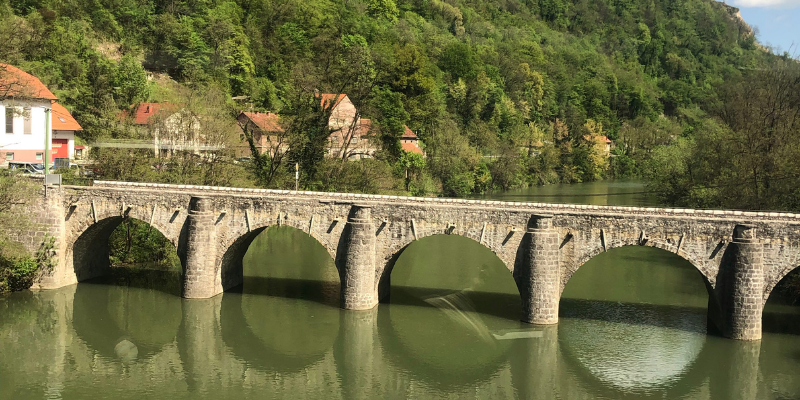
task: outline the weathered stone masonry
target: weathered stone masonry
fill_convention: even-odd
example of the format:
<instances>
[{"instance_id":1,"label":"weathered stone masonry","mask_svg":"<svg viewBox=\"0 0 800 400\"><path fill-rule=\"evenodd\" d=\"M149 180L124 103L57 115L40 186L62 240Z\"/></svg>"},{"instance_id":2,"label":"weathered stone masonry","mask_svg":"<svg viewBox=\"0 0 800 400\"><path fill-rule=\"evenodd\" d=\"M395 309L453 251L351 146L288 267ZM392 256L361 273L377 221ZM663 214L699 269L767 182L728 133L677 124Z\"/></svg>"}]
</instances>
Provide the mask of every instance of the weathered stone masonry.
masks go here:
<instances>
[{"instance_id":1,"label":"weathered stone masonry","mask_svg":"<svg viewBox=\"0 0 800 400\"><path fill-rule=\"evenodd\" d=\"M565 286L577 269L595 255L621 246L634 245L658 247L683 257L695 266L709 291L709 320L727 337L752 341L761 337L761 310L776 283L800 264L800 214L547 204L307 192L111 182L96 182L94 187L49 188L45 205L32 210L46 230L57 238L58 266L40 278L36 286L43 289L60 287L104 274L108 269L108 236L124 218L135 218L149 223L175 245L184 267L184 297L205 299L242 284L242 259L251 241L267 227L285 225L300 229L321 242L335 261L341 284L341 307L361 311L389 298L390 278L394 262L408 245L427 236L442 234L463 235L491 249L507 266L520 291L525 322L554 325L558 320L559 300Z\"/></svg>"}]
</instances>

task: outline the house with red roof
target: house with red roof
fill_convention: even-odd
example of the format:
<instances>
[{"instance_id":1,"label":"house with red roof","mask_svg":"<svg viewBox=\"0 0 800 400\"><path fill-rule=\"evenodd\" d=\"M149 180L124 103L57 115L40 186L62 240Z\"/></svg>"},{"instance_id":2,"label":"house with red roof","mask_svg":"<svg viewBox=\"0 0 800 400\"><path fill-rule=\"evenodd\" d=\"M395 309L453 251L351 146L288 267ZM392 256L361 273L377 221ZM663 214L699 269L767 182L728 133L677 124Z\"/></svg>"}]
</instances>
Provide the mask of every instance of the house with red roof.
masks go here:
<instances>
[{"instance_id":1,"label":"house with red roof","mask_svg":"<svg viewBox=\"0 0 800 400\"><path fill-rule=\"evenodd\" d=\"M374 134L372 120L365 118L361 118L358 110L346 94L321 93L316 95L322 108L330 110L328 126L332 132L328 139L328 145L325 156L352 159L372 158L378 149L378 144L373 140ZM268 112L241 112L237 118L240 126L253 133L255 145L261 153L269 150L272 157L279 151L284 152L288 151L288 146L280 118L277 114ZM237 151L237 156L248 156L250 152L249 147L243 135L241 147Z\"/></svg>"},{"instance_id":2,"label":"house with red roof","mask_svg":"<svg viewBox=\"0 0 800 400\"><path fill-rule=\"evenodd\" d=\"M16 67L6 64L0 64L0 125L3 130L0 136L0 165L6 166L10 163L17 162L44 163L46 137L51 137L51 164L56 159L73 159L75 155L74 134L83 129L65 107L56 102L57 98L38 78ZM47 132L47 115L49 111L50 117L50 130Z\"/></svg>"},{"instance_id":3,"label":"house with red roof","mask_svg":"<svg viewBox=\"0 0 800 400\"><path fill-rule=\"evenodd\" d=\"M404 125L404 132L401 138L401 146L403 151L422 155L424 158L424 152L420 146L418 137L409 127Z\"/></svg>"},{"instance_id":4,"label":"house with red roof","mask_svg":"<svg viewBox=\"0 0 800 400\"><path fill-rule=\"evenodd\" d=\"M189 151L199 155L203 151L220 149L221 145L209 145L207 138L202 135L200 120L198 116L176 104L170 103L139 103L134 106L132 112L124 111L121 115L120 121L128 124L138 131L139 135L144 136L148 142L152 140L152 146L155 156L168 156L177 151Z\"/></svg>"},{"instance_id":5,"label":"house with red roof","mask_svg":"<svg viewBox=\"0 0 800 400\"><path fill-rule=\"evenodd\" d=\"M273 159L280 152L285 153L288 149L287 139L284 134L284 130L280 124L280 118L277 114L269 112L246 112L242 111L237 118L240 127L253 135L254 143L260 153L268 152ZM236 148L236 157L249 157L251 153L250 149L245 137L243 136L241 145Z\"/></svg>"},{"instance_id":6,"label":"house with red roof","mask_svg":"<svg viewBox=\"0 0 800 400\"><path fill-rule=\"evenodd\" d=\"M582 136L586 141L595 143L600 146L603 151L605 156L609 156L611 151L613 148L613 141L608 138L608 137L604 135L597 136L587 135Z\"/></svg>"},{"instance_id":7,"label":"house with red roof","mask_svg":"<svg viewBox=\"0 0 800 400\"><path fill-rule=\"evenodd\" d=\"M378 145L374 140L372 120L361 117L356 107L346 94L323 93L318 95L323 109L330 109L329 128L332 132L328 139L329 144L326 156L353 159L372 158L378 149Z\"/></svg>"},{"instance_id":8,"label":"house with red roof","mask_svg":"<svg viewBox=\"0 0 800 400\"><path fill-rule=\"evenodd\" d=\"M52 138L51 153L52 159L61 158L67 158L71 160L83 158L83 153L84 147L80 146L75 146L75 133L83 130L79 123L73 118L71 114L65 107L55 101L52 105L51 120ZM77 156L80 151L80 157Z\"/></svg>"}]
</instances>

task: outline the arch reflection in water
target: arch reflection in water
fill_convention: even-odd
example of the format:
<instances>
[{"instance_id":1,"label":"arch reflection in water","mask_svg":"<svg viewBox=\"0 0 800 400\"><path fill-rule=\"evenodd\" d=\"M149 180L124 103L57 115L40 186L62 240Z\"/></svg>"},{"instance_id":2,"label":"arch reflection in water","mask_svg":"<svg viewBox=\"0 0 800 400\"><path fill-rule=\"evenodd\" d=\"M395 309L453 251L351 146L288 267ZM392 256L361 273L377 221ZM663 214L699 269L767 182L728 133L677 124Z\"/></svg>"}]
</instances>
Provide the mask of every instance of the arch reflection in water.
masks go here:
<instances>
[{"instance_id":1,"label":"arch reflection in water","mask_svg":"<svg viewBox=\"0 0 800 400\"><path fill-rule=\"evenodd\" d=\"M521 331L523 336L534 327L519 323L520 299L512 275L500 259L485 247L468 238L448 235L438 235L420 239L404 250L397 260L391 272L391 305L381 305L379 315L381 336L386 343L387 358L412 373L418 378L441 387L460 387L480 381L491 380L504 366L513 341L504 340Z\"/></svg>"},{"instance_id":2,"label":"arch reflection in water","mask_svg":"<svg viewBox=\"0 0 800 400\"><path fill-rule=\"evenodd\" d=\"M564 290L560 313L562 317L559 332L565 357L604 385L622 394L663 392L668 391L691 369L696 362L706 342L706 305L708 297L702 278L693 266L681 258L662 250L644 247L623 247L598 256L579 269Z\"/></svg>"},{"instance_id":3,"label":"arch reflection in water","mask_svg":"<svg viewBox=\"0 0 800 400\"><path fill-rule=\"evenodd\" d=\"M449 318L435 307L425 306L430 315L394 311L412 306L388 304L368 312L343 312L315 301L299 300L328 310L339 317L332 333L308 320L308 326L296 325L291 328L301 339L282 341L287 348L278 353L262 344L270 325L251 326L255 313L247 317L236 295L189 301L161 294L150 302L134 292L152 293L150 289L85 284L47 292L15 294L0 301L0 398L19 399L61 398L66 399L91 399L102 393L104 397L125 398L312 398L316 399L439 398L595 399L658 398L707 400L796 398L800 391L796 376L800 344L794 335L767 333L762 343L744 343L707 336L699 354L679 376L663 386L646 389L624 389L600 380L578 361L575 353L590 353L592 344L585 340L571 344L575 331L597 336L594 330L579 326L573 333L565 323L592 323L601 319L564 318L560 326L524 331L506 331L493 359L483 343L425 355L416 344L397 340L397 326L436 325ZM113 349L123 321L140 324L155 332L124 331L124 336L137 345L138 355L134 360L121 360ZM145 305L125 318L109 316L121 307L100 307L110 299L125 302L127 308ZM472 356L487 361L485 369L459 369L457 363ZM236 338L226 333L250 330L257 335L239 349L234 349ZM290 346L304 346L310 336L302 332L316 333L325 344L308 351ZM445 338L471 328L455 323L438 332ZM147 311L156 314L165 309L172 318L152 317L134 317ZM112 324L111 334L91 336L93 330L108 330L107 325ZM283 329L281 313L276 313L275 330ZM240 318L238 323L226 316L229 311ZM615 332L624 337L628 325ZM266 299L287 300L280 297L257 296ZM660 317L648 317L646 326ZM173 307L182 311L175 317ZM414 332L404 332L412 340ZM80 307L89 310L81 316ZM181 327L175 331L176 318ZM452 366L454 372L441 370Z\"/></svg>"},{"instance_id":4,"label":"arch reflection in water","mask_svg":"<svg viewBox=\"0 0 800 400\"><path fill-rule=\"evenodd\" d=\"M143 290L138 288L95 283L79 284L75 290L72 320L75 331L86 344L107 358L128 361L151 356L175 341L182 320L181 303L173 300L175 295L156 290Z\"/></svg>"},{"instance_id":5,"label":"arch reflection in water","mask_svg":"<svg viewBox=\"0 0 800 400\"><path fill-rule=\"evenodd\" d=\"M239 289L224 294L222 309L222 327L224 340L237 356L247 359L257 360L258 368L276 371L295 371L319 361L331 350L339 330L339 312L338 303L339 279L335 266L327 251L314 239L303 232L291 227L270 227L260 234L253 240L243 258L244 282Z\"/></svg>"}]
</instances>

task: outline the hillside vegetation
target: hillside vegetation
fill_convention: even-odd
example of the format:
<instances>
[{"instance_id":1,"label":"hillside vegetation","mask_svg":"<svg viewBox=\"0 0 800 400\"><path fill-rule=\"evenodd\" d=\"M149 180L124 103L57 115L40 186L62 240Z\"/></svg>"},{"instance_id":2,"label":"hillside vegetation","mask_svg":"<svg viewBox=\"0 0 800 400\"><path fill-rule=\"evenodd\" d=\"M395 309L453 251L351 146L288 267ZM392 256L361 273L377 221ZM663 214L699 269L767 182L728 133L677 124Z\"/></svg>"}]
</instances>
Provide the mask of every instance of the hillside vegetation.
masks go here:
<instances>
[{"instance_id":1,"label":"hillside vegetation","mask_svg":"<svg viewBox=\"0 0 800 400\"><path fill-rule=\"evenodd\" d=\"M765 192L775 197L774 182L764 187L763 178L781 175L781 185L791 187L792 165L767 160L777 146L785 150L780 157L792 157L797 141L796 90L775 101L786 107L779 134L762 139L756 147L730 140L763 133L751 121L759 120L762 108L742 113L736 100L747 100L746 92L765 87L773 75L793 79L797 64L762 50L735 9L711 0L347 0L0 0L0 60L19 66L40 77L59 96L85 128L85 140L122 135L115 124L118 111L144 100L171 100L214 92L200 108L217 110L232 118L242 105L229 98L247 95L253 108L298 116L313 91L347 93L364 115L376 121L384 147L377 160L343 163L312 157L286 160L283 179L260 181L258 168L251 168L249 184L292 185L294 160L304 163L303 187L326 190L405 191L417 194L440 193L457 196L524 185L646 175L665 201L681 205L798 208L799 204L763 200ZM238 173L223 166L166 178L144 166L137 170L127 165L118 172L137 171L132 178L195 180L230 185ZM404 158L396 144L405 123L421 136L428 157L423 161ZM723 182L754 184L747 191L720 189ZM603 154L602 135L617 143L611 158ZM745 161L725 161L742 152L750 154ZM126 163L120 156L108 155L106 162ZM146 72L163 78L149 81ZM734 203L728 193L739 193ZM754 173L750 163L760 164Z\"/></svg>"}]
</instances>

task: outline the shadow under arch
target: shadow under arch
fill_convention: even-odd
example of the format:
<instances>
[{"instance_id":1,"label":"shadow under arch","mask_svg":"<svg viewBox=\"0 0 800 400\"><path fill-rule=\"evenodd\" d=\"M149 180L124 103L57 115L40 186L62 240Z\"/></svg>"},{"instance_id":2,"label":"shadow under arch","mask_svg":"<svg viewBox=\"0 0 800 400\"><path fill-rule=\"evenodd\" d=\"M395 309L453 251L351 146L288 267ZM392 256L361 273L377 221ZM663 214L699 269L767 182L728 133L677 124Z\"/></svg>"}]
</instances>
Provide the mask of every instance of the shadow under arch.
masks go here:
<instances>
[{"instance_id":1,"label":"shadow under arch","mask_svg":"<svg viewBox=\"0 0 800 400\"><path fill-rule=\"evenodd\" d=\"M159 235L166 239L166 235L157 227L135 218L119 216L115 216L102 219L86 228L78 237L72 245L71 252L72 267L76 276L77 282L81 282L106 275L111 271L110 256L110 239L113 232L127 219L133 220L146 225L152 230L154 235ZM183 265L183 259L180 255L181 246L179 243L175 249ZM186 235L182 231L181 238Z\"/></svg>"},{"instance_id":2,"label":"shadow under arch","mask_svg":"<svg viewBox=\"0 0 800 400\"><path fill-rule=\"evenodd\" d=\"M309 279L303 274L310 269L318 268L321 263L323 271L334 265L334 260L321 242L312 236L301 230L290 226L278 226L272 225L257 228L235 239L223 254L220 271L223 291L235 291L246 294L257 294L293 298L311 299L328 303L334 294L338 299L339 283L338 271L335 285L332 278L333 273L326 281ZM292 240L284 241L281 245L291 242L292 248L286 249L288 253L303 254L311 259L302 264L300 269L293 270L285 268L281 271L266 271L273 273L244 277L245 258L251 250L251 245L260 237L265 239L266 243L259 244L268 251L274 243L269 243L270 237L265 235L294 235ZM257 263L263 262L256 253L250 262ZM296 267L298 261L289 259L290 267ZM270 258L276 255L272 254L260 258ZM276 262L287 262L286 258Z\"/></svg>"},{"instance_id":3,"label":"shadow under arch","mask_svg":"<svg viewBox=\"0 0 800 400\"><path fill-rule=\"evenodd\" d=\"M783 334L800 335L800 301L800 266L789 269L780 272L777 282L773 286L768 288L769 295L766 300L764 309L762 312L762 331L767 332Z\"/></svg>"},{"instance_id":4,"label":"shadow under arch","mask_svg":"<svg viewBox=\"0 0 800 400\"><path fill-rule=\"evenodd\" d=\"M166 346L175 342L182 319L182 312L180 299L171 294L153 290L144 290L122 286L111 286L91 283L77 285L75 290L72 311L72 326L79 338L88 346L107 358L128 360L148 358L158 353Z\"/></svg>"},{"instance_id":5,"label":"shadow under arch","mask_svg":"<svg viewBox=\"0 0 800 400\"><path fill-rule=\"evenodd\" d=\"M669 262L675 265L680 264L691 267L700 277L705 288L707 297L706 306L707 315L709 320L708 328L710 332L717 333L721 327L720 322L711 317L720 315L720 307L713 288L708 277L698 262L675 252L671 245L656 241L649 241L645 244L626 243L610 246L605 250L601 247L585 252L575 265L567 268L566 281L562 277L561 302L565 302L564 293L577 272L588 263L596 261L597 257L609 257L609 255L620 255L627 251L638 249L637 251L651 253L645 254L637 261L646 262L652 262L655 257L670 258ZM663 282L654 279L651 275L646 281L663 287ZM616 287L622 285L618 280L605 286L601 285L594 285L598 287ZM641 302L637 299L622 301L634 304ZM633 286L628 289L633 289L630 293L635 295L637 287Z\"/></svg>"},{"instance_id":6,"label":"shadow under arch","mask_svg":"<svg viewBox=\"0 0 800 400\"><path fill-rule=\"evenodd\" d=\"M469 237L460 235L437 234L425 237L407 244L393 254L382 271L378 287L379 298L382 303L402 304L429 307L439 307L428 300L445 295L459 297L467 292L472 301L472 311L493 316L518 320L521 310L520 296L512 273L502 260L488 247ZM415 297L391 295L392 290L397 291L398 289L415 292ZM427 279L409 279L415 274L427 274L438 273L442 275L436 276L426 275ZM396 269L399 262L404 273L403 277L397 276ZM443 279L454 283L442 284L436 282ZM443 264L451 264L449 268L441 268Z\"/></svg>"},{"instance_id":7,"label":"shadow under arch","mask_svg":"<svg viewBox=\"0 0 800 400\"><path fill-rule=\"evenodd\" d=\"M575 263L567 269L568 273L567 280L564 284L565 287L573 275L584 265L592 259L599 255L619 249L630 248L645 248L658 249L673 255L681 259L693 267L702 277L709 291L712 289L710 282L711 280L707 271L703 268L702 263L692 257L686 257L686 252L676 252L676 245L659 240L647 239L643 243L631 240L621 241L615 241L608 244L605 247L598 245L582 253Z\"/></svg>"}]
</instances>

